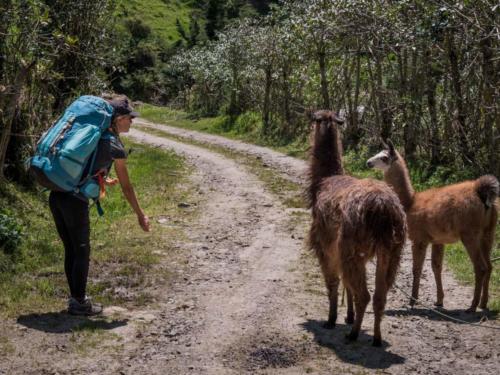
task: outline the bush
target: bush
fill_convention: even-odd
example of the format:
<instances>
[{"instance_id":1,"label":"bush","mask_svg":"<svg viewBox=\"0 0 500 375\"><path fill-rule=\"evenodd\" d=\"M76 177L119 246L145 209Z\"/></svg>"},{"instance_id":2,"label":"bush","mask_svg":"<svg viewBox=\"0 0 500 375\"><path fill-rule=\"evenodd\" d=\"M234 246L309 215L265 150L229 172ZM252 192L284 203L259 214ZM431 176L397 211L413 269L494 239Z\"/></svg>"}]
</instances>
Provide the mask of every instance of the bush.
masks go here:
<instances>
[{"instance_id":1,"label":"bush","mask_svg":"<svg viewBox=\"0 0 500 375\"><path fill-rule=\"evenodd\" d=\"M262 126L262 119L260 114L256 112L245 112L237 118L234 127L234 131L238 134L242 134L253 133L260 130Z\"/></svg>"},{"instance_id":2,"label":"bush","mask_svg":"<svg viewBox=\"0 0 500 375\"><path fill-rule=\"evenodd\" d=\"M445 166L439 166L433 170L431 170L426 166L421 164L413 163L410 167L410 173L414 187L418 191L426 190L430 188L443 186L464 181L465 180L478 178L471 169L464 168L460 170L453 167Z\"/></svg>"},{"instance_id":3,"label":"bush","mask_svg":"<svg viewBox=\"0 0 500 375\"><path fill-rule=\"evenodd\" d=\"M136 18L134 18L126 20L125 24L134 39L138 41L141 40L148 38L151 34L151 28L140 19Z\"/></svg>"},{"instance_id":4,"label":"bush","mask_svg":"<svg viewBox=\"0 0 500 375\"><path fill-rule=\"evenodd\" d=\"M7 254L13 254L20 244L22 237L22 229L20 225L15 218L11 217L8 213L0 213L0 248Z\"/></svg>"}]
</instances>

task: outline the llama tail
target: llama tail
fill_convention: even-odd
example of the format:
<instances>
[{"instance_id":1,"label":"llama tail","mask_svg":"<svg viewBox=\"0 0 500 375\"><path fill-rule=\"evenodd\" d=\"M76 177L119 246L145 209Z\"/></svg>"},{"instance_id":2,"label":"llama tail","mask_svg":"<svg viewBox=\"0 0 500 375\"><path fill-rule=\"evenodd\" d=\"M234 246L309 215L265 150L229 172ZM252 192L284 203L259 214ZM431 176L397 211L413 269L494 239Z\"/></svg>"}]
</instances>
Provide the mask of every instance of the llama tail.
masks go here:
<instances>
[{"instance_id":1,"label":"llama tail","mask_svg":"<svg viewBox=\"0 0 500 375\"><path fill-rule=\"evenodd\" d=\"M388 258L388 265L386 277L386 282L388 289L392 286L396 278L398 268L400 263L402 252L405 243L397 243L399 244L394 244L390 250L390 255ZM378 255L377 260L378 262Z\"/></svg>"},{"instance_id":2,"label":"llama tail","mask_svg":"<svg viewBox=\"0 0 500 375\"><path fill-rule=\"evenodd\" d=\"M496 200L499 195L499 191L500 189L498 180L495 176L491 175L484 175L476 180L476 191L479 197L487 209L492 207Z\"/></svg>"},{"instance_id":3,"label":"llama tail","mask_svg":"<svg viewBox=\"0 0 500 375\"><path fill-rule=\"evenodd\" d=\"M399 205L391 208L386 205L380 213L372 219L373 227L379 230L373 234L376 244L377 262L387 261L386 277L385 282L389 289L394 283L399 266L406 237L406 220L404 211ZM385 217L385 220L380 220Z\"/></svg>"},{"instance_id":4,"label":"llama tail","mask_svg":"<svg viewBox=\"0 0 500 375\"><path fill-rule=\"evenodd\" d=\"M406 216L402 207L399 203L390 204L394 201L381 200L380 204L365 212L365 221L371 233L370 237L373 239L374 243L377 248L393 249L395 244L404 244L406 237Z\"/></svg>"},{"instance_id":5,"label":"llama tail","mask_svg":"<svg viewBox=\"0 0 500 375\"><path fill-rule=\"evenodd\" d=\"M349 238L356 244L355 248L361 248L366 247L366 244L371 244L373 250L381 257L394 258L395 262L399 263L400 253L406 239L406 216L403 208L394 192L390 191L375 190L361 199L353 200L343 208L342 227L342 234L343 238Z\"/></svg>"}]
</instances>

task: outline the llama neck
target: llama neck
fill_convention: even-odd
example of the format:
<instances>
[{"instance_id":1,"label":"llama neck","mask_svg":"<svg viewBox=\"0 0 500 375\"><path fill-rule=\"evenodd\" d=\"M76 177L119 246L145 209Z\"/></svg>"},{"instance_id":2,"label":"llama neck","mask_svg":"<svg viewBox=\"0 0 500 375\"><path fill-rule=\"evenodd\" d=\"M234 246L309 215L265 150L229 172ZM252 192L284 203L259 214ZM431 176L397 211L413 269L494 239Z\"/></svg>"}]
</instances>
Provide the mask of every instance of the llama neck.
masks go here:
<instances>
[{"instance_id":1,"label":"llama neck","mask_svg":"<svg viewBox=\"0 0 500 375\"><path fill-rule=\"evenodd\" d=\"M390 168L384 173L384 180L393 188L400 200L405 210L409 209L413 203L415 192L411 183L409 174L408 169L405 162L401 156L397 154L397 160L392 163Z\"/></svg>"},{"instance_id":2,"label":"llama neck","mask_svg":"<svg viewBox=\"0 0 500 375\"><path fill-rule=\"evenodd\" d=\"M333 127L328 128L327 133L317 139L312 150L312 176L319 180L324 178L336 175L343 175L344 173L342 162L342 148L339 135L336 128L332 126Z\"/></svg>"},{"instance_id":3,"label":"llama neck","mask_svg":"<svg viewBox=\"0 0 500 375\"><path fill-rule=\"evenodd\" d=\"M336 129L332 127L328 129L328 134L324 134L323 136L317 136L314 143L311 154L311 165L309 173L310 181L307 193L310 207L316 202L316 196L319 191L322 180L328 177L339 175L343 175L344 171L342 165L342 149L339 137Z\"/></svg>"}]
</instances>

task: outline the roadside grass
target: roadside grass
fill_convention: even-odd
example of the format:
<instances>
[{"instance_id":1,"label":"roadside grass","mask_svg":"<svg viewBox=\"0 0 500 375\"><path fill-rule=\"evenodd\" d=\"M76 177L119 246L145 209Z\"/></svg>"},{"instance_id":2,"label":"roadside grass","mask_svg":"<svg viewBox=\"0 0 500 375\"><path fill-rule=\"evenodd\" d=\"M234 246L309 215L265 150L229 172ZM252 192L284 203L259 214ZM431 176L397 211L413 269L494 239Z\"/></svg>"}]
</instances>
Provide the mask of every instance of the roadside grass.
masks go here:
<instances>
[{"instance_id":1,"label":"roadside grass","mask_svg":"<svg viewBox=\"0 0 500 375\"><path fill-rule=\"evenodd\" d=\"M182 159L173 153L125 141L126 146L134 149L128 160L130 176L142 207L149 216L152 223L152 232L146 234L140 229L135 215L126 202L118 186L108 189L107 195L101 202L106 215L98 219L95 208L91 206L91 262L88 289L88 294L99 302L124 306L142 304L155 298L148 287L154 283L155 287L167 284L174 273L162 259L180 257L179 251L174 249L173 243L184 235L178 227L158 224L158 219L163 218L169 223L190 219L196 213L177 207L178 202L187 200L191 193L185 183L190 172ZM16 217L23 230L23 241L12 255L0 250L0 317L11 318L34 312L38 314L65 309L68 292L63 265L63 247L55 229L48 205L48 193L24 191L11 183L0 186L0 206Z\"/></svg>"},{"instance_id":2,"label":"roadside grass","mask_svg":"<svg viewBox=\"0 0 500 375\"><path fill-rule=\"evenodd\" d=\"M224 117L209 118L196 120L190 119L187 113L180 111L149 105L144 105L140 108L141 116L153 122L162 123L187 129L220 135L233 139L237 139L258 145L270 147L276 150L302 159L306 158L307 151L306 142L298 142L292 146L280 147L269 145L254 133L238 134L231 130L226 132L224 125ZM290 201L284 203L290 207L304 207L303 198L299 187L287 180L278 176L272 168L262 167L262 162L223 148L179 137L168 135L169 138L176 139L205 147L232 157L237 157L252 168L252 172L256 174L267 184L271 191L283 197L283 191L287 190ZM442 186L471 178L470 173L466 171L452 171L444 167L440 167L430 176L425 175L423 166L417 165L410 165L410 173L415 190L420 191L433 187ZM472 264L462 243L458 242L452 245L447 245L445 252L445 261L448 267L459 281L470 286L474 286L474 274ZM374 178L380 180L384 179L382 172L366 168L366 160L374 154L374 152L364 148L356 152L350 151L345 153L343 159L346 172L358 178ZM490 297L489 308L493 311L500 311L500 261L493 263L493 270L490 281ZM491 257L492 259L500 257L500 226L497 225L495 242ZM165 133L143 127L142 130L160 135Z\"/></svg>"},{"instance_id":3,"label":"roadside grass","mask_svg":"<svg viewBox=\"0 0 500 375\"><path fill-rule=\"evenodd\" d=\"M183 238L178 223L191 221L194 215L193 209L188 210L177 207L179 202L191 201L191 190L181 187L190 172L181 159L171 152L127 142L124 143L132 145L132 152L128 162L132 180L140 203L153 225L153 230L147 234L140 229L136 217L125 200L118 186L111 188L103 206L106 214L100 219L94 209L91 220L102 221L101 225L96 225L92 235L95 245L95 265L93 274L96 281L92 284L91 293L100 296L102 302L110 304L127 304L140 305L153 302L155 297L151 294L151 287L156 287L172 277L174 272L166 266L151 272L151 267L159 263L160 259L168 254L178 256L178 250L173 247L174 242ZM167 225L158 225L158 220L166 221ZM101 272L101 268L110 269L114 272Z\"/></svg>"},{"instance_id":4,"label":"roadside grass","mask_svg":"<svg viewBox=\"0 0 500 375\"><path fill-rule=\"evenodd\" d=\"M304 191L300 186L279 175L273 168L264 163L260 159L252 158L240 153L234 153L233 158L237 158L239 162L245 164L250 170L254 174L264 183L271 192L279 198L283 205L289 208L304 208L306 207Z\"/></svg>"},{"instance_id":5,"label":"roadside grass","mask_svg":"<svg viewBox=\"0 0 500 375\"><path fill-rule=\"evenodd\" d=\"M108 351L118 351L122 345L123 338L119 335L108 331L106 327L107 324L112 322L108 319L102 319L98 320L87 320L73 328L68 343L72 352L78 353L80 355L88 355L93 350L97 348Z\"/></svg>"},{"instance_id":6,"label":"roadside grass","mask_svg":"<svg viewBox=\"0 0 500 375\"><path fill-rule=\"evenodd\" d=\"M0 334L0 357L7 357L15 353L15 348L13 344L10 341L8 337L2 336Z\"/></svg>"},{"instance_id":7,"label":"roadside grass","mask_svg":"<svg viewBox=\"0 0 500 375\"><path fill-rule=\"evenodd\" d=\"M472 264L466 251L461 243L457 243L452 245L447 245L445 249L445 259L448 267L452 269L455 275L459 281L472 286L474 285L474 272ZM491 311L500 312L500 258L494 263L489 286L489 300L488 307ZM493 259L500 257L500 229L497 224L496 234L496 238L491 257ZM472 301L472 294L470 298Z\"/></svg>"}]
</instances>

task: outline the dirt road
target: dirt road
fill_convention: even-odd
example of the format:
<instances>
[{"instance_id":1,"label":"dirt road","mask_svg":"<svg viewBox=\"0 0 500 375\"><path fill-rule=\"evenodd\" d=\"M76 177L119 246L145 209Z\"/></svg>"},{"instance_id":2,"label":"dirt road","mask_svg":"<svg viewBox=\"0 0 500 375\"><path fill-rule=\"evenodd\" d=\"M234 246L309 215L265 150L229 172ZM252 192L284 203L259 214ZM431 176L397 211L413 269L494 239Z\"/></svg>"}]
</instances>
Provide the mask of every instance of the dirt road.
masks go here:
<instances>
[{"instance_id":1,"label":"dirt road","mask_svg":"<svg viewBox=\"0 0 500 375\"><path fill-rule=\"evenodd\" d=\"M451 322L422 308L407 309L407 298L398 288L389 292L387 310L382 327L384 348L371 348L373 317L370 305L358 343L349 344L343 339L350 327L342 323L345 309L341 306L339 324L333 331L323 329L322 324L327 315L327 299L315 260L303 247L309 216L305 210L286 208L246 166L208 149L133 130L129 136L137 141L170 149L185 156L195 168L193 183L203 199L199 217L187 230L188 240L179 244L185 251L188 265L183 274L171 289L162 291L159 303L139 312L110 307L105 313L122 323L106 329L116 336L115 345L98 346L84 355L56 350L71 338L71 333L49 333L8 321L15 347L11 363L0 363L0 373L193 374L279 374L382 373L493 374L498 372L500 331ZM155 126L168 133L234 149L260 159L294 182L304 181L305 163L269 150L220 138L163 126ZM444 275L446 313L473 322L479 321L482 315L462 313L471 300L472 289L459 285L447 271ZM420 293L424 302L432 304L435 291L430 262L426 261ZM407 247L396 283L403 291L411 288L411 258ZM370 265L369 282L373 285L373 273ZM499 326L494 320L487 324Z\"/></svg>"}]
</instances>

